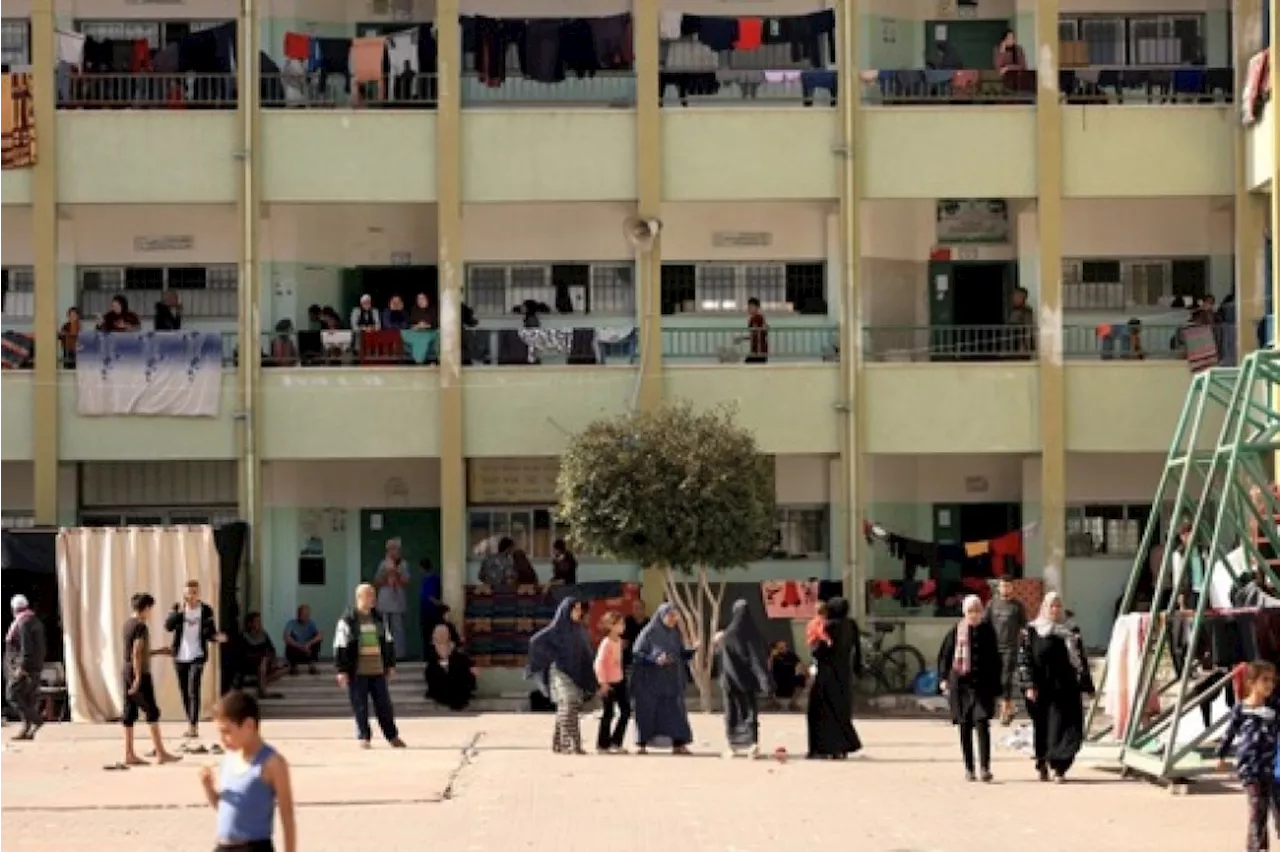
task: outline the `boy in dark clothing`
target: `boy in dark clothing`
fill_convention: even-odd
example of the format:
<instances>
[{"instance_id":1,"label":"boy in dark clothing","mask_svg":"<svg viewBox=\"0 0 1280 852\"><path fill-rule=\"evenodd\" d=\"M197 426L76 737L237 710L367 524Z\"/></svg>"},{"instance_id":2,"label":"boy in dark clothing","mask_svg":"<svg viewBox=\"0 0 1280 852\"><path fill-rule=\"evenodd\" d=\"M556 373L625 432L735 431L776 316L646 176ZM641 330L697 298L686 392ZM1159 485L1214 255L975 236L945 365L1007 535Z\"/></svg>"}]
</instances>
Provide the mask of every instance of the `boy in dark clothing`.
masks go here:
<instances>
[{"instance_id":1,"label":"boy in dark clothing","mask_svg":"<svg viewBox=\"0 0 1280 852\"><path fill-rule=\"evenodd\" d=\"M122 675L125 692L125 701L121 721L124 728L124 766L145 765L135 752L133 727L141 716L149 725L158 764L175 762L181 758L166 752L159 725L160 714L150 669L150 660L152 656L173 654L170 648L150 649L148 621L156 600L147 593L134 594L131 600L132 616L126 620L123 629L125 660Z\"/></svg>"},{"instance_id":2,"label":"boy in dark clothing","mask_svg":"<svg viewBox=\"0 0 1280 852\"><path fill-rule=\"evenodd\" d=\"M23 595L16 595L10 600L14 620L6 634L5 653L8 676L8 700L23 719L23 727L14 740L31 740L44 722L39 708L40 680L46 657L46 643L43 625L30 606L28 599Z\"/></svg>"},{"instance_id":3,"label":"boy in dark clothing","mask_svg":"<svg viewBox=\"0 0 1280 852\"><path fill-rule=\"evenodd\" d=\"M376 595L373 585L363 584L356 589L356 606L340 619L335 630L334 650L338 684L347 690L355 717L358 738L362 748L370 748L372 736L369 720L368 702L372 699L377 720L382 733L394 748L404 748L405 744L398 734L388 683L395 676L396 650L392 633L374 606Z\"/></svg>"},{"instance_id":4,"label":"boy in dark clothing","mask_svg":"<svg viewBox=\"0 0 1280 852\"><path fill-rule=\"evenodd\" d=\"M1250 852L1262 852L1269 849L1268 814L1273 813L1280 827L1280 791L1275 778L1277 741L1280 736L1280 697L1275 694L1276 668L1268 662L1256 661L1248 665L1245 677L1246 696L1232 708L1229 724L1216 753L1219 771L1227 768L1226 757L1237 737L1240 745L1236 750L1236 773L1247 795L1249 819L1246 849Z\"/></svg>"}]
</instances>

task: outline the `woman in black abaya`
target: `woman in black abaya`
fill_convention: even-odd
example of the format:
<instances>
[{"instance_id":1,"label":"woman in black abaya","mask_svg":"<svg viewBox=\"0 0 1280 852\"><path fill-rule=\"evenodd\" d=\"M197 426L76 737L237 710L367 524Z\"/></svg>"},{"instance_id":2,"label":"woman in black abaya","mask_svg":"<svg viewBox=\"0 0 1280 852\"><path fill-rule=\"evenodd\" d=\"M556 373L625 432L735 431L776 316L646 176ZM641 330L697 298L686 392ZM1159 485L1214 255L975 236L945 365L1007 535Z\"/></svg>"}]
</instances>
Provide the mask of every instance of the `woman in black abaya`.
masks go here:
<instances>
[{"instance_id":1,"label":"woman in black abaya","mask_svg":"<svg viewBox=\"0 0 1280 852\"><path fill-rule=\"evenodd\" d=\"M992 782L990 722L995 716L996 699L1002 694L1003 666L996 629L984 616L984 607L979 597L970 594L962 603L963 618L944 638L938 657L937 668L942 692L948 697L953 722L959 729L967 781L975 781L979 777L976 771L980 767L982 782ZM978 752L976 766L973 741L976 733Z\"/></svg>"},{"instance_id":2,"label":"woman in black abaya","mask_svg":"<svg viewBox=\"0 0 1280 852\"><path fill-rule=\"evenodd\" d=\"M1055 592L1045 596L1037 619L1030 624L1024 633L1019 652L1019 673L1033 724L1036 768L1041 781L1048 781L1052 770L1054 780L1062 784L1083 742L1084 729L1083 695L1093 695L1094 689L1079 630L1066 616L1062 598Z\"/></svg>"},{"instance_id":3,"label":"woman in black abaya","mask_svg":"<svg viewBox=\"0 0 1280 852\"><path fill-rule=\"evenodd\" d=\"M723 756L732 757L744 749L752 759L758 755L759 723L757 696L768 692L769 680L767 671L764 641L748 612L746 600L739 600L734 603L729 625L716 638L716 649L728 747Z\"/></svg>"},{"instance_id":4,"label":"woman in black abaya","mask_svg":"<svg viewBox=\"0 0 1280 852\"><path fill-rule=\"evenodd\" d=\"M849 618L849 606L844 598L832 598L827 605L826 637L819 639L810 647L817 670L809 696L807 715L808 739L808 759L843 759L861 750L861 743L852 723L853 683L863 670L858 625Z\"/></svg>"}]
</instances>

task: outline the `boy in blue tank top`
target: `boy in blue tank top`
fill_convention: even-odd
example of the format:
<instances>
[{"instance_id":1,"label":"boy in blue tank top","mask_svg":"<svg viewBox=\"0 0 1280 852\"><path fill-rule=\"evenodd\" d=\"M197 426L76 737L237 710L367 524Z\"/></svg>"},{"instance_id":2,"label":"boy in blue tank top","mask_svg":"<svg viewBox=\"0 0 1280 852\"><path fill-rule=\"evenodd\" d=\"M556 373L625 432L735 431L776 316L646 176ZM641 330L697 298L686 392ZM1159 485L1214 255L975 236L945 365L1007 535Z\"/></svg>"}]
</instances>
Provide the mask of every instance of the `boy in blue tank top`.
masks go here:
<instances>
[{"instance_id":1,"label":"boy in blue tank top","mask_svg":"<svg viewBox=\"0 0 1280 852\"><path fill-rule=\"evenodd\" d=\"M272 839L276 809L280 814L284 852L297 852L297 835L289 766L284 757L262 739L260 733L260 710L257 700L247 693L232 691L223 696L215 706L214 715L226 753L216 782L212 767L201 767L199 775L206 801L217 810L217 852L275 852Z\"/></svg>"}]
</instances>

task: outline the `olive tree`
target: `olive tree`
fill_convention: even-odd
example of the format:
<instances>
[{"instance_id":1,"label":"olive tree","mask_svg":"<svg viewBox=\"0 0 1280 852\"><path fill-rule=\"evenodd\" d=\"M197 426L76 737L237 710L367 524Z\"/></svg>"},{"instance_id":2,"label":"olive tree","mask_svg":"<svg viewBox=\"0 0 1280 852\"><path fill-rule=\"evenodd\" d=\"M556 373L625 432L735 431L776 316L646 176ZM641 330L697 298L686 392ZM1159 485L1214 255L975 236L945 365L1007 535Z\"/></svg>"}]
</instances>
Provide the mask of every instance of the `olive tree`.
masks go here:
<instances>
[{"instance_id":1,"label":"olive tree","mask_svg":"<svg viewBox=\"0 0 1280 852\"><path fill-rule=\"evenodd\" d=\"M623 561L659 568L664 572L666 598L680 611L685 638L698 647L690 667L705 709L710 709L712 655L709 639L718 626L726 581L724 571L763 557L774 534L774 479L771 459L759 453L753 435L735 424L732 410L723 406L700 411L685 402L595 423L573 437L561 461L558 488L560 518L570 526L572 540L581 548Z\"/></svg>"}]
</instances>

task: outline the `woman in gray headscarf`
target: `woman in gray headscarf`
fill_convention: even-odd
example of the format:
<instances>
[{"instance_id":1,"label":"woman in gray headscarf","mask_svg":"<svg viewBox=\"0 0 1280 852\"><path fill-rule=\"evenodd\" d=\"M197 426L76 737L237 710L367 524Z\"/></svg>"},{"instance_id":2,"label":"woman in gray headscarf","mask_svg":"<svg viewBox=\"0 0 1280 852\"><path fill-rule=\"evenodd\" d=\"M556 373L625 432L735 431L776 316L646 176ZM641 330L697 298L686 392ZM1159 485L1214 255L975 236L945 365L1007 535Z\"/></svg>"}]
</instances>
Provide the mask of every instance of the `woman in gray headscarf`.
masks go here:
<instances>
[{"instance_id":1,"label":"woman in gray headscarf","mask_svg":"<svg viewBox=\"0 0 1280 852\"><path fill-rule=\"evenodd\" d=\"M600 688L594 673L593 656L589 636L583 622L587 611L586 603L569 596L560 602L552 623L531 637L525 677L535 680L544 691L548 692L556 707L556 719L553 740L553 752L565 754L583 754L579 718L585 699Z\"/></svg>"},{"instance_id":2,"label":"woman in gray headscarf","mask_svg":"<svg viewBox=\"0 0 1280 852\"><path fill-rule=\"evenodd\" d=\"M1048 781L1052 770L1054 781L1062 783L1084 741L1084 717L1082 695L1093 695L1095 691L1084 652L1079 628L1068 618L1059 593L1051 592L1044 597L1038 618L1031 622L1023 635L1018 658L1020 678L1033 724L1036 768L1041 781Z\"/></svg>"},{"instance_id":3,"label":"woman in gray headscarf","mask_svg":"<svg viewBox=\"0 0 1280 852\"><path fill-rule=\"evenodd\" d=\"M652 741L658 738L670 739L675 754L689 754L688 745L693 739L685 704L685 691L687 684L687 662L697 648L686 648L679 626L679 614L671 603L663 603L637 638L633 650L634 669L631 685L639 753L644 754Z\"/></svg>"},{"instance_id":4,"label":"woman in gray headscarf","mask_svg":"<svg viewBox=\"0 0 1280 852\"><path fill-rule=\"evenodd\" d=\"M748 604L744 599L734 602L729 625L716 638L715 642L728 746L725 757L732 757L741 750L748 750L750 758L758 755L759 730L757 696L768 692L769 680L766 666L765 643L748 611Z\"/></svg>"}]
</instances>

